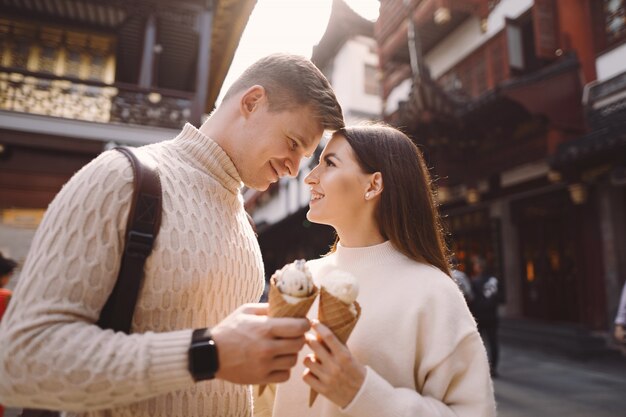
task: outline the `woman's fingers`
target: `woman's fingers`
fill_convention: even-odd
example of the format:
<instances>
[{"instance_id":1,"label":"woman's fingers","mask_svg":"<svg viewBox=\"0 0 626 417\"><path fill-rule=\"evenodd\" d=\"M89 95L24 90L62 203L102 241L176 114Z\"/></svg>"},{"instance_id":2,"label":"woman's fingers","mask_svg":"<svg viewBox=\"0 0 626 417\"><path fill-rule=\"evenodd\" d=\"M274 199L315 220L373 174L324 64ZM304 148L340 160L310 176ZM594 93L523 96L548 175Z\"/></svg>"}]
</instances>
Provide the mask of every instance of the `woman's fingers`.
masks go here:
<instances>
[{"instance_id":1,"label":"woman's fingers","mask_svg":"<svg viewBox=\"0 0 626 417\"><path fill-rule=\"evenodd\" d=\"M311 323L312 328L316 331L320 338L323 343L325 344L329 351L335 354L342 351L347 348L345 347L328 327L316 320L312 320Z\"/></svg>"},{"instance_id":2,"label":"woman's fingers","mask_svg":"<svg viewBox=\"0 0 626 417\"><path fill-rule=\"evenodd\" d=\"M316 357L313 353L305 357L304 362L305 367L309 369L307 370L314 375L317 379L325 383L327 383L328 378L325 371L324 367L320 361Z\"/></svg>"}]
</instances>

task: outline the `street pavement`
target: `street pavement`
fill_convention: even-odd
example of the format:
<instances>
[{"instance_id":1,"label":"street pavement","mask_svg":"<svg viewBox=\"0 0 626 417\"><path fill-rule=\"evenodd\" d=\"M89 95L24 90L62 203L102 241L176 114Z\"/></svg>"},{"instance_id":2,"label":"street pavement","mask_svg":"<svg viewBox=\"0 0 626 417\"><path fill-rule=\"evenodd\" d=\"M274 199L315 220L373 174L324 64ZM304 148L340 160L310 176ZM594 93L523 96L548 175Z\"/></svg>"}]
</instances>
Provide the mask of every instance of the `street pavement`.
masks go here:
<instances>
[{"instance_id":1,"label":"street pavement","mask_svg":"<svg viewBox=\"0 0 626 417\"><path fill-rule=\"evenodd\" d=\"M565 357L512 346L504 345L501 349L499 376L494 382L498 412L498 417L551 417L556 416L579 417L626 417L626 357L618 357L590 360L586 361L569 359Z\"/></svg>"},{"instance_id":2,"label":"street pavement","mask_svg":"<svg viewBox=\"0 0 626 417\"><path fill-rule=\"evenodd\" d=\"M598 359L586 361L569 359L565 357L517 347L504 344L501 348L499 376L494 382L498 412L498 417L552 417L556 416L579 417L626 417L626 356L602 360ZM4 417L15 417L17 410L8 410Z\"/></svg>"}]
</instances>

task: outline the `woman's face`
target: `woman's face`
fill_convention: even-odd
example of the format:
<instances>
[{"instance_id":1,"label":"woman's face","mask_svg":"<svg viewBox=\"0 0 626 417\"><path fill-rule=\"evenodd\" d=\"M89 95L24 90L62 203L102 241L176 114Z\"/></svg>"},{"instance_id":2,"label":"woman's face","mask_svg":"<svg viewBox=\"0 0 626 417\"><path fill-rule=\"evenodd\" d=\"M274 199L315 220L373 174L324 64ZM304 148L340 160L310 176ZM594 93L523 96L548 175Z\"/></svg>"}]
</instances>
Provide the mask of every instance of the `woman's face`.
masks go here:
<instances>
[{"instance_id":1,"label":"woman's face","mask_svg":"<svg viewBox=\"0 0 626 417\"><path fill-rule=\"evenodd\" d=\"M307 217L311 222L330 225L336 228L349 227L353 222L363 220L361 215L366 204L365 196L370 183L371 175L363 172L358 163L351 147L344 136L336 134L328 143L322 153L318 165L305 177L305 183L311 187L311 194L310 207Z\"/></svg>"}]
</instances>

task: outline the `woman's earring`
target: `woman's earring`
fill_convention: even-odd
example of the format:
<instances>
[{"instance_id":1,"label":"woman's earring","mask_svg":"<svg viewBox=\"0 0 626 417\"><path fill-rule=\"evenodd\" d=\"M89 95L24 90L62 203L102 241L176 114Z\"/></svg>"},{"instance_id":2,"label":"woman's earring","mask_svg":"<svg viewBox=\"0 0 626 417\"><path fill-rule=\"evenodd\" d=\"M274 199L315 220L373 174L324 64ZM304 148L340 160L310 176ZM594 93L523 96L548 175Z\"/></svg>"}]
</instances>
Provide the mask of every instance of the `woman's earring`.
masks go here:
<instances>
[{"instance_id":1,"label":"woman's earring","mask_svg":"<svg viewBox=\"0 0 626 417\"><path fill-rule=\"evenodd\" d=\"M368 199L369 199L371 194L369 193L371 192L367 192L365 195L365 198Z\"/></svg>"}]
</instances>

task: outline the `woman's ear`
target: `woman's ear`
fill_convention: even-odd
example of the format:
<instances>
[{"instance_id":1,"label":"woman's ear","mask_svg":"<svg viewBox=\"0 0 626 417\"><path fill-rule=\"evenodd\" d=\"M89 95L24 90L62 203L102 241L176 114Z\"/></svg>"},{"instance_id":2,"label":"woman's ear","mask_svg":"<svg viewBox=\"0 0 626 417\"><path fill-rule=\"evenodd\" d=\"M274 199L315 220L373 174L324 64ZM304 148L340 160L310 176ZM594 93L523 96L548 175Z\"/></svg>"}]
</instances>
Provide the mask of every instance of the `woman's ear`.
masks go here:
<instances>
[{"instance_id":1,"label":"woman's ear","mask_svg":"<svg viewBox=\"0 0 626 417\"><path fill-rule=\"evenodd\" d=\"M240 104L240 110L243 116L247 118L249 114L253 112L258 106L265 97L266 95L264 87L258 85L254 85L245 91L241 97Z\"/></svg>"},{"instance_id":2,"label":"woman's ear","mask_svg":"<svg viewBox=\"0 0 626 417\"><path fill-rule=\"evenodd\" d=\"M366 199L370 199L378 195L383 191L384 187L382 175L379 171L371 175L369 184L366 193Z\"/></svg>"}]
</instances>

